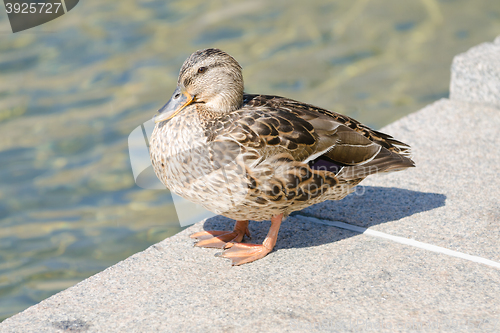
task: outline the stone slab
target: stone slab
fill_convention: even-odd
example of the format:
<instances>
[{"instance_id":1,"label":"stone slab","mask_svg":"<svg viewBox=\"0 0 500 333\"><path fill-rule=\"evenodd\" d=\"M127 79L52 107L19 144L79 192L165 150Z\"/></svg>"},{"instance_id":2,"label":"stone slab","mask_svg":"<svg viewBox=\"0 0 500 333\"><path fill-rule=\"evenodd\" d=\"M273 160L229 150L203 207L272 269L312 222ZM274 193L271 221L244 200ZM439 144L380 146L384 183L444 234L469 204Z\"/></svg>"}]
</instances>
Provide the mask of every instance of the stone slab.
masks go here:
<instances>
[{"instance_id":1,"label":"stone slab","mask_svg":"<svg viewBox=\"0 0 500 333\"><path fill-rule=\"evenodd\" d=\"M460 101L489 104L500 108L500 36L492 43L484 43L474 47L465 52L454 57L451 70L450 99Z\"/></svg>"}]
</instances>

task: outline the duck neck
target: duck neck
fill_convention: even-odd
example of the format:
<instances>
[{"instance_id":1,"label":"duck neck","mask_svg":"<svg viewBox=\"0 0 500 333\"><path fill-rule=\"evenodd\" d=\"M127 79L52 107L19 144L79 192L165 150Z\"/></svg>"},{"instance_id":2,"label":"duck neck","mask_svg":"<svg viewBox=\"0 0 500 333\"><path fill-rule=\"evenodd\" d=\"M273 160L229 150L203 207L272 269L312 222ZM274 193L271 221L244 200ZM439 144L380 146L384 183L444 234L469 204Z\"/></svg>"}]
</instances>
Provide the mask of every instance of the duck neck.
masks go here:
<instances>
[{"instance_id":1,"label":"duck neck","mask_svg":"<svg viewBox=\"0 0 500 333\"><path fill-rule=\"evenodd\" d=\"M231 96L232 95L227 95L221 94L207 103L198 104L197 110L202 118L210 119L214 119L222 117L232 112L241 108L243 103L243 93L240 94Z\"/></svg>"}]
</instances>

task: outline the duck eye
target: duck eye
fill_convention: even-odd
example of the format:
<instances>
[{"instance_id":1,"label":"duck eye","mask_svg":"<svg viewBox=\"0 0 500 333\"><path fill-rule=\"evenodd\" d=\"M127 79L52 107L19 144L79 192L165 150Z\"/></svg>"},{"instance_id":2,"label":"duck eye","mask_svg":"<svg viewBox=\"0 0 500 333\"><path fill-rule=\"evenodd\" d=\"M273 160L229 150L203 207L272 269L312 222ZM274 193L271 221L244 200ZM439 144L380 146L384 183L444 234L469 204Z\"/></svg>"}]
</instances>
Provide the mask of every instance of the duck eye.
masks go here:
<instances>
[{"instance_id":1,"label":"duck eye","mask_svg":"<svg viewBox=\"0 0 500 333\"><path fill-rule=\"evenodd\" d=\"M199 67L197 72L200 73L204 73L205 72L207 68L205 67Z\"/></svg>"}]
</instances>

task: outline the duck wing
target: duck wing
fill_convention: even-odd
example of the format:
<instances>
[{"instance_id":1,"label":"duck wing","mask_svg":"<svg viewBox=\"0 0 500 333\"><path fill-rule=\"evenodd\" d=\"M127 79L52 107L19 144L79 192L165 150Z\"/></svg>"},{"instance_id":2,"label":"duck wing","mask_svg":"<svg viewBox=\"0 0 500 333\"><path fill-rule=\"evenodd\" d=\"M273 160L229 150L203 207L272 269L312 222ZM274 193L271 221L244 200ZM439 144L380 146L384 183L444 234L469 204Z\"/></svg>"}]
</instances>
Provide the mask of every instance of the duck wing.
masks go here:
<instances>
[{"instance_id":1,"label":"duck wing","mask_svg":"<svg viewBox=\"0 0 500 333\"><path fill-rule=\"evenodd\" d=\"M258 151L261 159L285 153L296 162L306 163L313 169L320 166L336 173L338 179L359 179L378 172L394 171L414 166L413 162L410 158L410 147L386 134L373 130L350 117L282 97L262 95L244 95L244 107L210 125L209 141L218 142L220 146L225 147L228 141L236 143L241 147Z\"/></svg>"},{"instance_id":2,"label":"duck wing","mask_svg":"<svg viewBox=\"0 0 500 333\"><path fill-rule=\"evenodd\" d=\"M317 113L328 116L327 118L321 117L320 120L326 120L326 123L334 122L342 125L362 135L372 141L389 150L407 157L411 157L410 147L406 144L399 141L387 134L374 130L352 118L335 112L320 108L315 106L290 99L277 96L263 95L253 95L245 94L244 99L244 103L249 106L260 107L266 107L274 109L283 108L307 120L317 119ZM326 127L316 123L317 128L322 129Z\"/></svg>"}]
</instances>

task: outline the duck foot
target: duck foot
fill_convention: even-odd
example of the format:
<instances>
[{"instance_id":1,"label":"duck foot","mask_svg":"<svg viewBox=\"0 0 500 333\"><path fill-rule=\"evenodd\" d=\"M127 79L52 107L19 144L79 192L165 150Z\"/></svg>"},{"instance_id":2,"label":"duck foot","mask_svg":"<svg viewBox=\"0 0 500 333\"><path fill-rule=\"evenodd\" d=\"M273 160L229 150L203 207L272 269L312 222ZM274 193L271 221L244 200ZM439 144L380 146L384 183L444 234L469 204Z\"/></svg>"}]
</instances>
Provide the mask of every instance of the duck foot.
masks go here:
<instances>
[{"instance_id":1,"label":"duck foot","mask_svg":"<svg viewBox=\"0 0 500 333\"><path fill-rule=\"evenodd\" d=\"M271 220L271 226L267 235L262 245L256 244L247 244L228 242L225 247L225 251L219 254L220 257L231 259L233 267L234 266L245 264L262 258L272 251L276 243L279 229L283 218L283 214L275 215Z\"/></svg>"},{"instance_id":2,"label":"duck foot","mask_svg":"<svg viewBox=\"0 0 500 333\"><path fill-rule=\"evenodd\" d=\"M233 266L241 265L247 263L257 260L262 258L272 251L272 248L268 248L264 245L254 244L232 243L231 242L226 244L226 250L221 253L217 254L217 256L225 258L231 259Z\"/></svg>"},{"instance_id":3,"label":"duck foot","mask_svg":"<svg viewBox=\"0 0 500 333\"><path fill-rule=\"evenodd\" d=\"M224 248L228 242L234 242L238 243L242 241L245 234L250 237L250 233L248 227L248 220L246 221L237 221L233 231L214 230L198 232L189 236L193 238L200 240L194 245L199 247L214 248Z\"/></svg>"}]
</instances>

